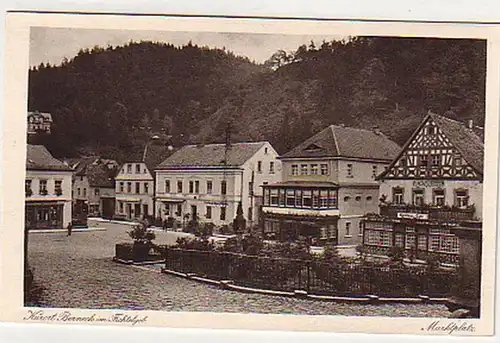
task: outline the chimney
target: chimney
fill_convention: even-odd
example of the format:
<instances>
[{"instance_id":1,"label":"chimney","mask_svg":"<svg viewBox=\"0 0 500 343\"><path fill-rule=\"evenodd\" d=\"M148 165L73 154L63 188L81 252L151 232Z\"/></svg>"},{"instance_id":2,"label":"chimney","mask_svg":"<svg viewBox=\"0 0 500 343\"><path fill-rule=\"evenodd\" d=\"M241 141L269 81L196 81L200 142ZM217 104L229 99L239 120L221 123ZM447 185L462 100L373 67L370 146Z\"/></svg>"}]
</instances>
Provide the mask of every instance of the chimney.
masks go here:
<instances>
[{"instance_id":1,"label":"chimney","mask_svg":"<svg viewBox=\"0 0 500 343\"><path fill-rule=\"evenodd\" d=\"M468 121L468 128L472 130L474 128L474 124L472 119L471 119L469 120Z\"/></svg>"}]
</instances>

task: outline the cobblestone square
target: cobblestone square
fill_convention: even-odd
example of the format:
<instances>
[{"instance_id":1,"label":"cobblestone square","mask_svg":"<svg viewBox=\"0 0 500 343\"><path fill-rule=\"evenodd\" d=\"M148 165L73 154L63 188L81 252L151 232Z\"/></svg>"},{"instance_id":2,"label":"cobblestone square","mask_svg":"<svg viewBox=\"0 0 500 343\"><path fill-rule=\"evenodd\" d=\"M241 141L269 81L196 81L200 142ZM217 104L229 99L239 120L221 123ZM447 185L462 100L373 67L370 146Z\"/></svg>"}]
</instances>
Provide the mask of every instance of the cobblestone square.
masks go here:
<instances>
[{"instance_id":1,"label":"cobblestone square","mask_svg":"<svg viewBox=\"0 0 500 343\"><path fill-rule=\"evenodd\" d=\"M91 226L105 227L106 231L75 232L68 238L65 233L31 233L29 237L29 261L34 271L36 283L44 289L39 306L90 309L113 309L179 311L195 311L257 313L362 316L446 317L449 313L444 305L416 304L412 305L396 304L367 305L334 303L283 297L241 293L222 289L169 275L159 273L159 268L140 269L130 266L118 264L112 261L115 243L131 241L126 232L131 227L123 224L99 223ZM158 232L156 242L157 244L174 243L178 234Z\"/></svg>"}]
</instances>

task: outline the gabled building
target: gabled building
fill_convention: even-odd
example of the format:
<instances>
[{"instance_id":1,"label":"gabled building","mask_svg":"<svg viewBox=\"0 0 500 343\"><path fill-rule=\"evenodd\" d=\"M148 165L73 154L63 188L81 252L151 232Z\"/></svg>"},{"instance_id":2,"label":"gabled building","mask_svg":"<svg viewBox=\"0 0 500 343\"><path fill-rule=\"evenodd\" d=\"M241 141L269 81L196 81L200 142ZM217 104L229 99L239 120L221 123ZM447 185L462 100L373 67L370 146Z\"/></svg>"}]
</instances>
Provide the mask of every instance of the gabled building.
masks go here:
<instances>
[{"instance_id":1,"label":"gabled building","mask_svg":"<svg viewBox=\"0 0 500 343\"><path fill-rule=\"evenodd\" d=\"M425 260L430 256L438 257L442 262L454 263L458 261L459 243L453 232L454 228L466 226L481 226L482 216L483 175L484 161L484 145L482 136L476 133L478 128L469 123L469 125L430 112L412 135L387 170L379 176L381 197L380 212L366 217L364 232L364 246L369 253L387 255L394 246L404 249L409 257Z\"/></svg>"},{"instance_id":2,"label":"gabled building","mask_svg":"<svg viewBox=\"0 0 500 343\"><path fill-rule=\"evenodd\" d=\"M93 157L81 159L75 166L75 173L73 179L73 187L74 209L76 214L92 216L101 216L107 218L111 218L115 212L115 183L114 178L117 172L117 165L116 161Z\"/></svg>"},{"instance_id":3,"label":"gabled building","mask_svg":"<svg viewBox=\"0 0 500 343\"><path fill-rule=\"evenodd\" d=\"M217 225L231 224L236 215L238 204L242 204L243 214L247 222L247 227L251 227L258 222L259 210L262 203L262 190L260 186L267 183L273 183L280 180L281 163L277 158L278 154L269 142L247 142L245 143L194 145L184 146L160 164L156 170L156 193L157 197L156 212L164 220L170 217L180 222L195 217L204 222L211 222Z\"/></svg>"},{"instance_id":4,"label":"gabled building","mask_svg":"<svg viewBox=\"0 0 500 343\"><path fill-rule=\"evenodd\" d=\"M60 161L54 158L44 146L38 145L27 145L26 169L25 190L25 224L28 229L59 229L67 227L72 221L72 199L71 195L72 169Z\"/></svg>"},{"instance_id":5,"label":"gabled building","mask_svg":"<svg viewBox=\"0 0 500 343\"><path fill-rule=\"evenodd\" d=\"M40 132L51 133L52 123L53 122L51 113L45 113L37 111L32 112L28 112L27 117L27 131L28 135L33 134Z\"/></svg>"},{"instance_id":6,"label":"gabled building","mask_svg":"<svg viewBox=\"0 0 500 343\"><path fill-rule=\"evenodd\" d=\"M378 206L379 186L376 176L388 166L400 150L398 145L380 132L332 125L323 130L280 157L282 164L282 182L264 185L264 198L262 223L264 236L270 239L285 240L295 240L300 236L309 237L316 244L321 244L327 241L342 245L354 245L362 242L362 230L361 219L367 213L376 211Z\"/></svg>"},{"instance_id":7,"label":"gabled building","mask_svg":"<svg viewBox=\"0 0 500 343\"><path fill-rule=\"evenodd\" d=\"M144 150L136 154L131 154L130 159L121 165L115 178L115 191L116 197L115 216L131 219L146 219L144 218L156 219L154 208L155 208L155 194L154 171L155 167L171 153L167 146L160 142L150 141L145 145Z\"/></svg>"}]
</instances>

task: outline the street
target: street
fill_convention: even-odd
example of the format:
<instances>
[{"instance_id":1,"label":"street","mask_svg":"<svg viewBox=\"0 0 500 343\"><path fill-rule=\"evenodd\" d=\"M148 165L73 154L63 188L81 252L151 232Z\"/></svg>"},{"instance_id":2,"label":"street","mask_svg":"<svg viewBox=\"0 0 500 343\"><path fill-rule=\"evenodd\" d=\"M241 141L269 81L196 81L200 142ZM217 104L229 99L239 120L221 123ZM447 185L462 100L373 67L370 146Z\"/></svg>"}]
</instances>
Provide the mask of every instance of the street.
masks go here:
<instances>
[{"instance_id":1,"label":"street","mask_svg":"<svg viewBox=\"0 0 500 343\"><path fill-rule=\"evenodd\" d=\"M38 306L93 309L112 309L180 311L196 311L256 313L335 315L354 316L384 316L445 317L449 314L445 306L420 304L414 305L395 304L371 305L333 303L300 299L234 292L169 275L159 273L158 268L147 270L112 262L115 243L131 241L126 232L131 229L130 225L99 222L90 226L106 227L106 231L75 232L68 238L65 232L55 233L29 233L29 261L35 274L35 282L44 289ZM171 233L157 232L156 244L172 244L181 233Z\"/></svg>"}]
</instances>

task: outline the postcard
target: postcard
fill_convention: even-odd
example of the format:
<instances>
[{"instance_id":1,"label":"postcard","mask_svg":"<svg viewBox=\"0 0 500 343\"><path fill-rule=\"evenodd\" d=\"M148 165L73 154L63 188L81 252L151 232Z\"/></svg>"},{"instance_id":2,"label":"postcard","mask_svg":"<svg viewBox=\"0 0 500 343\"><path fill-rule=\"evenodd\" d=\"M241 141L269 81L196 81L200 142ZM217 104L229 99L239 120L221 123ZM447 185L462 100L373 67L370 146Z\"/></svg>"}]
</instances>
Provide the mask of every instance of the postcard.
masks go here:
<instances>
[{"instance_id":1,"label":"postcard","mask_svg":"<svg viewBox=\"0 0 500 343\"><path fill-rule=\"evenodd\" d=\"M500 39L498 26L482 24L420 23L325 20L86 14L17 13L7 14L5 86L1 219L1 320L5 322L153 327L474 336L493 335L497 226L500 65Z\"/></svg>"}]
</instances>

